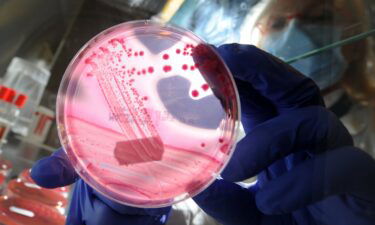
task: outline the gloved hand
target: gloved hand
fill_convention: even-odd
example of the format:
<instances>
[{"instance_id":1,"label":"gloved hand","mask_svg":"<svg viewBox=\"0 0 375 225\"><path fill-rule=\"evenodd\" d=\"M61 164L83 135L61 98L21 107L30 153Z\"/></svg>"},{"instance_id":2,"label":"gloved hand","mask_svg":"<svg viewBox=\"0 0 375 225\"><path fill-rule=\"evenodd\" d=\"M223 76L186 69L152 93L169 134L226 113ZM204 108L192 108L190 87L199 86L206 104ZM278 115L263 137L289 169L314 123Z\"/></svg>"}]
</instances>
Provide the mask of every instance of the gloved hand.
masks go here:
<instances>
[{"instance_id":1,"label":"gloved hand","mask_svg":"<svg viewBox=\"0 0 375 225\"><path fill-rule=\"evenodd\" d=\"M246 225L315 224L357 224L366 225L375 224L375 161L363 151L353 146L352 138L339 120L325 107L318 88L313 81L271 55L253 46L234 44L221 46L217 49L234 76L239 92L242 111L242 121L247 135L237 145L233 156L222 174L223 179L216 181L203 192L194 198L200 207L223 224ZM235 183L257 175L257 183L250 187L243 187ZM200 55L198 64L204 65L206 56Z\"/></svg>"},{"instance_id":2,"label":"gloved hand","mask_svg":"<svg viewBox=\"0 0 375 225\"><path fill-rule=\"evenodd\" d=\"M47 188L54 188L69 185L75 182L74 192L72 197L68 214L66 224L73 225L101 225L105 224L116 225L160 225L165 224L168 218L170 210L170 207L155 209L144 209L131 207L119 204L108 199L97 192L84 182L75 172L63 149L60 149L50 156L40 160L33 166L31 173L32 179L40 186Z\"/></svg>"}]
</instances>

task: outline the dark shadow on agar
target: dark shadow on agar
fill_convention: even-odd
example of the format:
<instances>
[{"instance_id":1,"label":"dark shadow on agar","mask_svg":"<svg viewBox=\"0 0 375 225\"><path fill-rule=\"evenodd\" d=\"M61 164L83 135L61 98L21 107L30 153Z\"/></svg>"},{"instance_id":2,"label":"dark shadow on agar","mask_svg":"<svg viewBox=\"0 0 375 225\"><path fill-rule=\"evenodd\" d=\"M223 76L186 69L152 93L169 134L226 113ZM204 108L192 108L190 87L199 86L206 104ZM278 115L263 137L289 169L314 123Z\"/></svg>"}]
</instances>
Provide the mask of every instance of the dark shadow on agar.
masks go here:
<instances>
[{"instance_id":1,"label":"dark shadow on agar","mask_svg":"<svg viewBox=\"0 0 375 225\"><path fill-rule=\"evenodd\" d=\"M176 119L183 123L197 127L211 129L215 129L219 126L221 121L225 118L225 113L220 102L216 97L212 95L198 100L195 100L189 95L190 81L180 76L174 76L166 78L160 80L157 85L157 90L160 98L168 112Z\"/></svg>"}]
</instances>

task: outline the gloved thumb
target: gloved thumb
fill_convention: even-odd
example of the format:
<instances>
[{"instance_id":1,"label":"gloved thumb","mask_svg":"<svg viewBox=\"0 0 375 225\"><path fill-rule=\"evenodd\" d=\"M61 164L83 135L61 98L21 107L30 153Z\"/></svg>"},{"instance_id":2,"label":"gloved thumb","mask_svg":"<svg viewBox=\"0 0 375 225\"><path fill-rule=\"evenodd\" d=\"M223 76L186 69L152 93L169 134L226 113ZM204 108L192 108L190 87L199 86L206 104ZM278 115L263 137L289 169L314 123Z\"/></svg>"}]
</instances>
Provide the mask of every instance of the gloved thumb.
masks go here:
<instances>
[{"instance_id":1,"label":"gloved thumb","mask_svg":"<svg viewBox=\"0 0 375 225\"><path fill-rule=\"evenodd\" d=\"M68 158L64 150L60 148L50 156L42 159L36 162L36 163L32 168L31 173L31 177L35 182L37 184L42 187L47 188L55 188L69 185L75 182L79 177L75 171Z\"/></svg>"}]
</instances>

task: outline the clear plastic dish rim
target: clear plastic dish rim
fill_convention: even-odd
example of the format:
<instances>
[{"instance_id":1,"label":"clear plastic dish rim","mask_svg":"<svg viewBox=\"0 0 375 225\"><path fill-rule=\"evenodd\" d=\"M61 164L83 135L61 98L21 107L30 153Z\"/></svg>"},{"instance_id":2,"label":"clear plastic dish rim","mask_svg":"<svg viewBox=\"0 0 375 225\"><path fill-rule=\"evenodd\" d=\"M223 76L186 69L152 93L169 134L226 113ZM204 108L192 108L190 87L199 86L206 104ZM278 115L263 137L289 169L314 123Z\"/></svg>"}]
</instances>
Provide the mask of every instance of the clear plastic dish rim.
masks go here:
<instances>
[{"instance_id":1,"label":"clear plastic dish rim","mask_svg":"<svg viewBox=\"0 0 375 225\"><path fill-rule=\"evenodd\" d=\"M115 198L100 190L94 185L90 184L95 180L89 180L84 176L82 174L81 168L77 168L78 163L72 165L75 171L84 182L99 193L111 200L118 203L133 207L142 208L156 208L167 207L183 201L189 198L192 198L202 192L218 178L229 162L234 152L237 142L238 134L239 136L241 117L241 108L237 86L236 85L231 72L224 61L218 53L215 48L208 44L194 33L186 29L175 25L171 25L148 20L135 20L133 21L125 22L108 28L102 31L93 37L82 46L72 59L64 73L58 91L56 103L56 120L58 132L57 132L64 151L68 157L69 161L75 161L70 155L67 149L71 149L69 143L65 129L61 129L60 124L65 124L64 113L65 99L63 93L69 86L72 74L77 65L84 57L84 53L91 47L90 44L98 40L104 39L106 35L119 28L129 26L129 28L136 28L145 27L150 25L155 26L159 26L159 30L166 30L170 32L177 33L181 35L185 33L189 34L193 38L207 45L218 57L228 72L232 85L234 89L237 103L237 117L238 119L235 123L231 137L231 143L232 143L227 160L222 165L216 174L212 176L211 180L201 187L192 193L184 194L187 196L181 197L177 196L170 200L162 203L151 205L140 205L122 201ZM99 182L97 186L102 186Z\"/></svg>"}]
</instances>

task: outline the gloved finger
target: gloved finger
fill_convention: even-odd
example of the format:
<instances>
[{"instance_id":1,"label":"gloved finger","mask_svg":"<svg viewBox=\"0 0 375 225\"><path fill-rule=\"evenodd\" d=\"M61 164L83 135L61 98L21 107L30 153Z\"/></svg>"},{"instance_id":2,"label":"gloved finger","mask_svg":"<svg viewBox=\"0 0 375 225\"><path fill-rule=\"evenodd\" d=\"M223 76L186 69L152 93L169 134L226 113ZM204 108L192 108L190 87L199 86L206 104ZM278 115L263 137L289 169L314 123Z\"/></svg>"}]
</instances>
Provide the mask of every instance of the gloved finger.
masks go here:
<instances>
[{"instance_id":1,"label":"gloved finger","mask_svg":"<svg viewBox=\"0 0 375 225\"><path fill-rule=\"evenodd\" d=\"M292 219L291 215L273 216L266 216L258 210L255 204L255 194L258 189L256 185L249 187L243 187L237 184L222 180L217 180L201 193L193 198L196 203L208 214L222 224L251 225L281 225L292 224L293 219Z\"/></svg>"},{"instance_id":2,"label":"gloved finger","mask_svg":"<svg viewBox=\"0 0 375 225\"><path fill-rule=\"evenodd\" d=\"M240 186L240 185L223 180L217 180L208 187L208 188L193 198L193 199L199 206L202 209L208 214L214 218L219 222L223 224L259 224L260 219L261 215L255 204L254 191Z\"/></svg>"},{"instance_id":3,"label":"gloved finger","mask_svg":"<svg viewBox=\"0 0 375 225\"><path fill-rule=\"evenodd\" d=\"M119 224L150 225L160 225L165 224L168 218L170 210L170 206L162 209L145 209L135 208L119 204L114 202L97 193L82 180L79 180L75 186L67 219L67 224L81 225L86 224L84 225ZM116 204L119 205L114 208L112 206ZM122 209L118 210L122 205Z\"/></svg>"},{"instance_id":4,"label":"gloved finger","mask_svg":"<svg viewBox=\"0 0 375 225\"><path fill-rule=\"evenodd\" d=\"M319 89L315 83L309 78L303 75L292 67L273 56L251 45L229 44L220 46L217 50L226 63L235 78L249 83L263 96L272 102L278 111L279 112L287 111L291 109L314 105L324 105Z\"/></svg>"},{"instance_id":5,"label":"gloved finger","mask_svg":"<svg viewBox=\"0 0 375 225\"><path fill-rule=\"evenodd\" d=\"M246 133L250 132L253 128L259 124L268 120L278 115L277 111L274 105L267 99L263 96L256 90L254 89L252 85L247 82L243 81L239 79L235 79L236 84L239 94L240 101L241 105L241 121Z\"/></svg>"},{"instance_id":6,"label":"gloved finger","mask_svg":"<svg viewBox=\"0 0 375 225\"><path fill-rule=\"evenodd\" d=\"M239 94L241 104L242 122L247 133L252 127L277 115L277 111L271 101L267 99L254 89L250 83L236 78L235 81ZM221 61L218 55L212 50L214 49L218 50L215 46L199 45L193 50L193 58L200 71L204 76L215 96L221 99L227 99L222 96L225 92L229 92L224 89L231 85L229 79L223 76L226 72L226 67L220 64ZM231 68L231 63L227 63L231 71L235 71L236 68ZM223 84L226 81L228 85ZM221 101L223 105L225 102Z\"/></svg>"},{"instance_id":7,"label":"gloved finger","mask_svg":"<svg viewBox=\"0 0 375 225\"><path fill-rule=\"evenodd\" d=\"M36 163L32 168L31 173L31 177L35 182L37 184L42 187L47 188L55 188L64 186L69 185L75 182L80 177L76 173L69 160L64 150L60 148L50 156L42 159L36 162Z\"/></svg>"},{"instance_id":8,"label":"gloved finger","mask_svg":"<svg viewBox=\"0 0 375 225\"><path fill-rule=\"evenodd\" d=\"M319 106L312 106L294 110L287 114L283 114L257 126L240 141L238 143L231 159L221 175L225 179L231 181L241 181L257 174L278 160L294 152L307 150L311 153L319 153L326 150L344 146L349 146L353 144L351 136L339 120L330 112L323 107Z\"/></svg>"},{"instance_id":9,"label":"gloved finger","mask_svg":"<svg viewBox=\"0 0 375 225\"><path fill-rule=\"evenodd\" d=\"M316 156L297 166L290 171L267 183L256 193L256 202L258 207L263 213L270 214L277 214L288 213L306 206L326 198L333 195L344 194L350 194L369 203L374 204L375 200L375 163L374 159L363 151L352 147L343 147Z\"/></svg>"}]
</instances>

